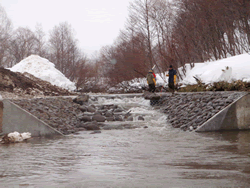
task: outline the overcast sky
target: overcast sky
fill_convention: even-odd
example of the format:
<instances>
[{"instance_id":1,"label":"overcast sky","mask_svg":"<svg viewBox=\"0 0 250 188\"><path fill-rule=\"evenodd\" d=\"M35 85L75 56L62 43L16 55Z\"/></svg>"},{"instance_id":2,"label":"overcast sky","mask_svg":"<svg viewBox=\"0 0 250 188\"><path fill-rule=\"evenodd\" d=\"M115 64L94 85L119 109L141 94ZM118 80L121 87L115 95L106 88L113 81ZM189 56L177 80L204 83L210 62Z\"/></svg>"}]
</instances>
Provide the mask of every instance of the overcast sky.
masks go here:
<instances>
[{"instance_id":1,"label":"overcast sky","mask_svg":"<svg viewBox=\"0 0 250 188\"><path fill-rule=\"evenodd\" d=\"M98 50L103 46L111 44L118 35L120 29L123 29L128 13L128 4L133 0L0 0L0 3L4 8L8 16L12 22L15 29L20 26L29 28L34 31L37 23L42 24L43 29L47 34L55 26L62 22L68 22L76 32L76 37L79 41L79 45L83 51L89 55Z\"/></svg>"}]
</instances>

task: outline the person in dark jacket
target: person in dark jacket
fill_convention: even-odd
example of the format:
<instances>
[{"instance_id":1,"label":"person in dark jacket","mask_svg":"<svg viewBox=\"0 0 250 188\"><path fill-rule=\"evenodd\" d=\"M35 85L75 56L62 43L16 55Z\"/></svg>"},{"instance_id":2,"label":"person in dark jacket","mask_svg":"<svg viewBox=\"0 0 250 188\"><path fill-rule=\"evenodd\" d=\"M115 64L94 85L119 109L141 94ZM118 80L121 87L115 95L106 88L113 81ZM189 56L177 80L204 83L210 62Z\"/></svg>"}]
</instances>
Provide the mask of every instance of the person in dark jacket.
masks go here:
<instances>
[{"instance_id":1,"label":"person in dark jacket","mask_svg":"<svg viewBox=\"0 0 250 188\"><path fill-rule=\"evenodd\" d=\"M147 75L147 82L149 86L149 91L153 93L154 93L156 89L155 84L156 86L156 82L153 72L153 70L149 70L148 74Z\"/></svg>"},{"instance_id":2,"label":"person in dark jacket","mask_svg":"<svg viewBox=\"0 0 250 188\"><path fill-rule=\"evenodd\" d=\"M170 65L169 70L168 68L169 74L165 76L169 76L168 83L169 81L169 88L172 93L173 94L174 94L176 81L176 70L174 70L172 65Z\"/></svg>"}]
</instances>

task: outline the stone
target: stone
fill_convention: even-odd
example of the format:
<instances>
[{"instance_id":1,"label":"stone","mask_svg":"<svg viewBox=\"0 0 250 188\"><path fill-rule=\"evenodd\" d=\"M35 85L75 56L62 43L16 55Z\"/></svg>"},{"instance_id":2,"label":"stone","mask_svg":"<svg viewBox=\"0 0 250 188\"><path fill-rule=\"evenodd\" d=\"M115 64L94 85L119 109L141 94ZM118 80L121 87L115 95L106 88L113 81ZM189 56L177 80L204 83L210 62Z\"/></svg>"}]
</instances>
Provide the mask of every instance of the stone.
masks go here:
<instances>
[{"instance_id":1,"label":"stone","mask_svg":"<svg viewBox=\"0 0 250 188\"><path fill-rule=\"evenodd\" d=\"M93 114L95 115L102 115L102 111L98 111Z\"/></svg>"},{"instance_id":2,"label":"stone","mask_svg":"<svg viewBox=\"0 0 250 188\"><path fill-rule=\"evenodd\" d=\"M82 105L87 102L88 102L89 98L89 95L81 94L83 95L80 95L77 97L73 99L73 103L74 102L78 104Z\"/></svg>"},{"instance_id":3,"label":"stone","mask_svg":"<svg viewBox=\"0 0 250 188\"><path fill-rule=\"evenodd\" d=\"M112 111L108 111L104 114L106 118L107 117L113 117L114 113L113 115Z\"/></svg>"},{"instance_id":4,"label":"stone","mask_svg":"<svg viewBox=\"0 0 250 188\"><path fill-rule=\"evenodd\" d=\"M80 106L79 108L82 112L86 112L87 111L87 107L85 106Z\"/></svg>"},{"instance_id":5,"label":"stone","mask_svg":"<svg viewBox=\"0 0 250 188\"><path fill-rule=\"evenodd\" d=\"M138 116L138 120L140 121L144 121L145 120L142 116Z\"/></svg>"},{"instance_id":6,"label":"stone","mask_svg":"<svg viewBox=\"0 0 250 188\"><path fill-rule=\"evenodd\" d=\"M94 130L94 131L89 134L100 134L102 132L99 130Z\"/></svg>"},{"instance_id":7,"label":"stone","mask_svg":"<svg viewBox=\"0 0 250 188\"><path fill-rule=\"evenodd\" d=\"M88 122L92 121L92 120L91 116L82 116L79 118L81 121Z\"/></svg>"},{"instance_id":8,"label":"stone","mask_svg":"<svg viewBox=\"0 0 250 188\"><path fill-rule=\"evenodd\" d=\"M93 112L91 113L96 112L96 109L91 106L88 106L87 109L88 112Z\"/></svg>"},{"instance_id":9,"label":"stone","mask_svg":"<svg viewBox=\"0 0 250 188\"><path fill-rule=\"evenodd\" d=\"M199 123L203 121L204 120L200 117L197 117L196 121L195 119L195 123L199 124Z\"/></svg>"},{"instance_id":10,"label":"stone","mask_svg":"<svg viewBox=\"0 0 250 188\"><path fill-rule=\"evenodd\" d=\"M112 129L121 130L125 128L121 125L105 125L101 128L104 130L114 130Z\"/></svg>"},{"instance_id":11,"label":"stone","mask_svg":"<svg viewBox=\"0 0 250 188\"><path fill-rule=\"evenodd\" d=\"M104 116L100 115L95 115L92 117L92 121L103 122L105 122L106 118Z\"/></svg>"},{"instance_id":12,"label":"stone","mask_svg":"<svg viewBox=\"0 0 250 188\"><path fill-rule=\"evenodd\" d=\"M114 113L121 112L125 111L120 108L118 108L114 110Z\"/></svg>"},{"instance_id":13,"label":"stone","mask_svg":"<svg viewBox=\"0 0 250 188\"><path fill-rule=\"evenodd\" d=\"M120 115L116 115L115 117L115 121L123 121L123 119Z\"/></svg>"},{"instance_id":14,"label":"stone","mask_svg":"<svg viewBox=\"0 0 250 188\"><path fill-rule=\"evenodd\" d=\"M214 103L210 102L206 105L211 106L213 106L213 104Z\"/></svg>"},{"instance_id":15,"label":"stone","mask_svg":"<svg viewBox=\"0 0 250 188\"><path fill-rule=\"evenodd\" d=\"M87 129L80 127L84 124L93 123L100 129L104 127L108 129L123 129L126 127L114 125L107 126L97 122L89 121L96 112L110 116L111 114L106 114L108 111L113 113L114 109L118 109L118 113L110 117L106 117L106 121L112 121L112 119L118 121L123 121L123 117L125 113L123 108L116 105L103 105L97 106L91 105L90 107L94 109L93 112L89 112L85 111L85 106L87 109L86 101L80 105L76 103L70 98L47 98L11 100L13 102L43 121L64 134L68 134ZM181 94L173 96L162 96L158 105L159 110L167 115L167 121L171 123L173 127L183 127L182 130L188 130L191 125L195 129L218 112L220 110L224 108L238 98L242 96L242 92L231 93L233 92L205 92L203 93L193 93ZM198 110L193 108L197 108L200 110L196 113L194 113ZM97 97L93 98L97 101ZM199 120L196 119L200 116ZM154 109L157 109L154 105ZM105 108L102 111L101 108Z\"/></svg>"},{"instance_id":16,"label":"stone","mask_svg":"<svg viewBox=\"0 0 250 188\"><path fill-rule=\"evenodd\" d=\"M114 121L116 119L113 117L106 117L106 120L110 122L110 121Z\"/></svg>"},{"instance_id":17,"label":"stone","mask_svg":"<svg viewBox=\"0 0 250 188\"><path fill-rule=\"evenodd\" d=\"M129 121L133 121L133 116L130 116L125 120Z\"/></svg>"},{"instance_id":18,"label":"stone","mask_svg":"<svg viewBox=\"0 0 250 188\"><path fill-rule=\"evenodd\" d=\"M160 98L160 96L154 93L153 93L146 91L145 91L143 95L143 97L147 100L159 100Z\"/></svg>"},{"instance_id":19,"label":"stone","mask_svg":"<svg viewBox=\"0 0 250 188\"><path fill-rule=\"evenodd\" d=\"M100 126L96 123L98 122L88 122L80 125L81 128L85 128L87 130L100 130Z\"/></svg>"},{"instance_id":20,"label":"stone","mask_svg":"<svg viewBox=\"0 0 250 188\"><path fill-rule=\"evenodd\" d=\"M133 125L129 124L125 124L123 125L122 125L124 129L131 129L135 128Z\"/></svg>"}]
</instances>

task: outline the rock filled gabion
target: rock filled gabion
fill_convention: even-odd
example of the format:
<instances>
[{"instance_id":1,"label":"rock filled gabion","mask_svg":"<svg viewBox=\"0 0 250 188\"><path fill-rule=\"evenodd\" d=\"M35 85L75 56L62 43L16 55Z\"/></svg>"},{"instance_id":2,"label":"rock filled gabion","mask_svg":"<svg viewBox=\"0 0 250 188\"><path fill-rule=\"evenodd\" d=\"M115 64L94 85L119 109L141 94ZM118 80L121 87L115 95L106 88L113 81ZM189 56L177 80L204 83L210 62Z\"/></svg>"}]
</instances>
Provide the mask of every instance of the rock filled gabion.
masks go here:
<instances>
[{"instance_id":1,"label":"rock filled gabion","mask_svg":"<svg viewBox=\"0 0 250 188\"><path fill-rule=\"evenodd\" d=\"M179 93L174 95L164 96L159 100L158 105L161 109L162 112L168 115L167 121L175 128L180 128L183 130L194 130L196 129L212 117L217 113L238 99L246 93L242 92L204 92L202 93Z\"/></svg>"},{"instance_id":2,"label":"rock filled gabion","mask_svg":"<svg viewBox=\"0 0 250 188\"><path fill-rule=\"evenodd\" d=\"M66 135L80 131L89 130L112 129L123 129L136 128L135 125L125 123L129 121L133 121L133 117L131 113L126 111L118 105L94 105L88 102L89 96L80 96L75 99L59 97L55 98L45 98L29 99L25 99L11 100L16 104L57 130ZM104 122L109 122L112 121L118 121L122 123L117 127L105 124ZM145 119L140 115L137 120L143 121Z\"/></svg>"}]
</instances>

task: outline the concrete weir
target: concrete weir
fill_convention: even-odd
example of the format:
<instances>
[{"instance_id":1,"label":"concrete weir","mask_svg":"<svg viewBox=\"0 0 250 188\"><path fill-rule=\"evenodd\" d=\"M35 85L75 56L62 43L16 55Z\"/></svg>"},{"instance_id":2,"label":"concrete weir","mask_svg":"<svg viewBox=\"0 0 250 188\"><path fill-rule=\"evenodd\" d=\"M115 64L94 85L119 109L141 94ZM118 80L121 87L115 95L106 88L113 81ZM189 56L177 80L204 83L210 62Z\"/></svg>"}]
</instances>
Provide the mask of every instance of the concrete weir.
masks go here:
<instances>
[{"instance_id":1,"label":"concrete weir","mask_svg":"<svg viewBox=\"0 0 250 188\"><path fill-rule=\"evenodd\" d=\"M213 113L205 123L205 121L206 118L200 117L204 119L203 124L197 125L196 132L218 131L223 130L250 130L250 93L243 93L240 95L237 94L229 103L222 103L228 105L227 107L223 106L222 110L220 112L219 110ZM33 137L44 136L64 135L43 121L9 100L5 99L6 100L0 101L0 135L16 131L21 132L30 132ZM197 108L192 107L192 105L188 105L194 100L199 101L203 98L207 99L207 95L197 95L193 93L184 93L173 96L169 96L169 94L165 94L166 102L173 101L174 99L178 100L173 104L179 105L179 101L182 101L183 105L192 110ZM151 97L147 97L146 93L142 94L138 94L120 95L90 95L91 98L95 100L96 98L101 97L112 98L143 97L146 99L152 99L156 100L155 95ZM193 126L197 119L182 119L185 120L184 125L188 123ZM204 106L208 106L207 101L200 103ZM196 95L196 98L191 98L187 95ZM161 93L157 100L159 100L164 94ZM164 103L164 105L169 105L174 105L171 103ZM183 99L190 99L191 102L186 103L188 102ZM191 117L196 117L195 112L190 112L195 114ZM167 110L166 106L161 107ZM182 114L178 109L177 113ZM175 123L176 120L170 119ZM221 95L216 95L220 97L223 98ZM174 109L178 107L178 106L172 108ZM197 100L197 96L200 97ZM215 95L215 99L213 100L217 100ZM180 129L181 127L175 127ZM184 122L179 122L180 124ZM210 100L212 94L209 99ZM179 96L184 95L181 97ZM235 101L232 103L230 102Z\"/></svg>"},{"instance_id":2,"label":"concrete weir","mask_svg":"<svg viewBox=\"0 0 250 188\"><path fill-rule=\"evenodd\" d=\"M20 133L26 132L30 132L33 137L45 137L55 135L64 135L47 124L31 114L10 101L5 99L2 102L3 105L0 105L0 134L5 134L16 131ZM2 126L2 133L1 130L1 124Z\"/></svg>"},{"instance_id":3,"label":"concrete weir","mask_svg":"<svg viewBox=\"0 0 250 188\"><path fill-rule=\"evenodd\" d=\"M231 104L219 112L206 122L196 129L196 132L221 131L219 130L249 130L250 128L250 94L248 93Z\"/></svg>"}]
</instances>

